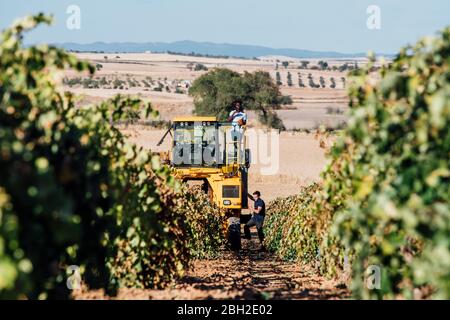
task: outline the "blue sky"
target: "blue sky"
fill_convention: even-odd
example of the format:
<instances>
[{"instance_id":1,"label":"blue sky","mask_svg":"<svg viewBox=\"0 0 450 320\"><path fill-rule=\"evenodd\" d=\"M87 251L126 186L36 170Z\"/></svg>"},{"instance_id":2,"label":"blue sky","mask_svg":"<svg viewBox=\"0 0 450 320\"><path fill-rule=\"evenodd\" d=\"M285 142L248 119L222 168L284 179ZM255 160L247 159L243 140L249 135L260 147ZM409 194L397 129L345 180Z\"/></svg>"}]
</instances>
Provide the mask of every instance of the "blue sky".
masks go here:
<instances>
[{"instance_id":1,"label":"blue sky","mask_svg":"<svg viewBox=\"0 0 450 320\"><path fill-rule=\"evenodd\" d=\"M349 53L373 51L388 53L397 52L401 46L413 42L423 35L430 35L450 24L450 0L306 0L279 0L275 1L261 0L229 0L225 1L207 0L129 0L125 1L111 0L18 0L12 1L0 0L0 29L5 29L15 18L40 11L55 15L55 24L50 28L42 27L27 37L28 42L71 42L86 43L98 41L109 42L146 42L187 40L259 45L277 48L293 48L326 51L337 51ZM81 30L66 29L66 8L72 4L78 5L81 10ZM369 30L366 26L367 15L366 8L373 4L381 8L381 30Z\"/></svg>"}]
</instances>

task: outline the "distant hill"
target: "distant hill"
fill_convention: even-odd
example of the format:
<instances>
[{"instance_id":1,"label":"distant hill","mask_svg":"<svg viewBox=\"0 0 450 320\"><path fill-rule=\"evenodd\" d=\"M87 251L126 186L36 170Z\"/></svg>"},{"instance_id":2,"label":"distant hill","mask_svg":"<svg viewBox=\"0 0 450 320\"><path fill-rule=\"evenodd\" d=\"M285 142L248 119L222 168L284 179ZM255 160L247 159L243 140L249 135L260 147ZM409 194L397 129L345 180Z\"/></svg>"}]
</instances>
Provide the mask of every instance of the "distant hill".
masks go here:
<instances>
[{"instance_id":1,"label":"distant hill","mask_svg":"<svg viewBox=\"0 0 450 320\"><path fill-rule=\"evenodd\" d=\"M314 51L297 49L285 48L278 49L261 46L229 44L222 44L207 42L181 41L168 43L162 42L136 43L131 42L115 43L111 43L97 42L88 44L68 43L54 44L67 50L85 52L100 52L111 53L120 52L137 53L149 51L154 52L173 52L187 54L195 53L204 55L225 56L251 58L263 56L285 56L295 58L346 58L365 57L366 53L352 53L352 54L329 51Z\"/></svg>"}]
</instances>

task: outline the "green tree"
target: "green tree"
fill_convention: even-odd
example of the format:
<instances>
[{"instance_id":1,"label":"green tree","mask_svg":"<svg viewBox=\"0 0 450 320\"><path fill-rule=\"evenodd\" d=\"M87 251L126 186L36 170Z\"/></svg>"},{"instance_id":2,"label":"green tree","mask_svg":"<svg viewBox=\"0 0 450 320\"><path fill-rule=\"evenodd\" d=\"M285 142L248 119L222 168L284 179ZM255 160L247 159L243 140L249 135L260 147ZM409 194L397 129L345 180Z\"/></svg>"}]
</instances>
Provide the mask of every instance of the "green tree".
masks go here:
<instances>
[{"instance_id":1,"label":"green tree","mask_svg":"<svg viewBox=\"0 0 450 320\"><path fill-rule=\"evenodd\" d=\"M196 65L195 63L194 71L207 71L208 69L205 65L198 63Z\"/></svg>"},{"instance_id":2,"label":"green tree","mask_svg":"<svg viewBox=\"0 0 450 320\"><path fill-rule=\"evenodd\" d=\"M279 87L280 86L282 85L280 72L277 71L276 74L276 83Z\"/></svg>"},{"instance_id":3,"label":"green tree","mask_svg":"<svg viewBox=\"0 0 450 320\"><path fill-rule=\"evenodd\" d=\"M341 81L343 85L343 88L346 88L346 78L345 77L341 77Z\"/></svg>"},{"instance_id":4,"label":"green tree","mask_svg":"<svg viewBox=\"0 0 450 320\"><path fill-rule=\"evenodd\" d=\"M334 77L331 77L330 79L331 85L330 83L330 88L334 89L335 87L336 89L336 83Z\"/></svg>"},{"instance_id":5,"label":"green tree","mask_svg":"<svg viewBox=\"0 0 450 320\"><path fill-rule=\"evenodd\" d=\"M328 67L328 63L326 61L322 61L322 60L318 62L318 64L321 70L326 70Z\"/></svg>"},{"instance_id":6,"label":"green tree","mask_svg":"<svg viewBox=\"0 0 450 320\"><path fill-rule=\"evenodd\" d=\"M298 83L299 87L304 88L305 86L302 79L301 73L298 73Z\"/></svg>"},{"instance_id":7,"label":"green tree","mask_svg":"<svg viewBox=\"0 0 450 320\"><path fill-rule=\"evenodd\" d=\"M293 86L292 76L290 72L288 72L287 75L287 84L289 87Z\"/></svg>"},{"instance_id":8,"label":"green tree","mask_svg":"<svg viewBox=\"0 0 450 320\"><path fill-rule=\"evenodd\" d=\"M248 103L247 108L251 110L256 110L259 115L259 119L261 123L270 127L281 130L285 130L285 127L281 119L276 114L275 110L279 108L279 102L282 96L279 90L278 85L273 82L273 80L268 72L261 71L257 71L253 73L245 72L244 77L244 83L248 86L244 87L248 90L246 94Z\"/></svg>"},{"instance_id":9,"label":"green tree","mask_svg":"<svg viewBox=\"0 0 450 320\"><path fill-rule=\"evenodd\" d=\"M219 119L223 121L227 119L232 104L235 100L244 98L245 102L248 102L247 94L248 90L248 86L244 82L242 76L238 73L228 69L214 69L196 79L193 83L189 90L189 94L194 98L195 109L194 112L198 115L214 115Z\"/></svg>"},{"instance_id":10,"label":"green tree","mask_svg":"<svg viewBox=\"0 0 450 320\"><path fill-rule=\"evenodd\" d=\"M343 72L349 69L349 67L348 63L346 63L344 64L340 66L339 66L338 70L341 72Z\"/></svg>"},{"instance_id":11,"label":"green tree","mask_svg":"<svg viewBox=\"0 0 450 320\"><path fill-rule=\"evenodd\" d=\"M279 108L279 99L281 96L278 87L267 72L259 71L252 73L247 72L243 75L228 69L222 68L212 70L196 79L190 88L189 93L194 99L195 108L194 112L198 115L215 115L218 119L223 121L227 119L232 107L232 103L237 100L243 101L244 108L257 111L264 124L270 125L271 120L275 119L274 110ZM277 125L281 127L278 120Z\"/></svg>"},{"instance_id":12,"label":"green tree","mask_svg":"<svg viewBox=\"0 0 450 320\"><path fill-rule=\"evenodd\" d=\"M320 76L319 79L320 86L323 88L325 88L326 84L325 85L325 80L323 76Z\"/></svg>"},{"instance_id":13,"label":"green tree","mask_svg":"<svg viewBox=\"0 0 450 320\"><path fill-rule=\"evenodd\" d=\"M308 76L309 86L312 88L319 88L320 86L320 85L315 83L314 80L314 79L311 73L309 73Z\"/></svg>"},{"instance_id":14,"label":"green tree","mask_svg":"<svg viewBox=\"0 0 450 320\"><path fill-rule=\"evenodd\" d=\"M279 104L284 105L291 105L293 104L293 100L291 96L289 95L284 95L286 96L281 96L279 99Z\"/></svg>"},{"instance_id":15,"label":"green tree","mask_svg":"<svg viewBox=\"0 0 450 320\"><path fill-rule=\"evenodd\" d=\"M306 69L308 68L308 64L311 62L304 60L302 60L301 63L301 69Z\"/></svg>"}]
</instances>

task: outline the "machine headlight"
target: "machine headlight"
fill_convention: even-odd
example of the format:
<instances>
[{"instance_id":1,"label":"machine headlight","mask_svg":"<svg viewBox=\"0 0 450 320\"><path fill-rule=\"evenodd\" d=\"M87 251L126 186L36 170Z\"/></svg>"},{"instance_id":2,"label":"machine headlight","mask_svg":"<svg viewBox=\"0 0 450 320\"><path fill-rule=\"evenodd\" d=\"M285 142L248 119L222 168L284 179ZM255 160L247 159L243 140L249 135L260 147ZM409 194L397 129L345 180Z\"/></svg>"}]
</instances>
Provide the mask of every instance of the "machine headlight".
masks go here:
<instances>
[{"instance_id":1,"label":"machine headlight","mask_svg":"<svg viewBox=\"0 0 450 320\"><path fill-rule=\"evenodd\" d=\"M231 205L231 201L229 200L224 200L223 203L225 205Z\"/></svg>"}]
</instances>

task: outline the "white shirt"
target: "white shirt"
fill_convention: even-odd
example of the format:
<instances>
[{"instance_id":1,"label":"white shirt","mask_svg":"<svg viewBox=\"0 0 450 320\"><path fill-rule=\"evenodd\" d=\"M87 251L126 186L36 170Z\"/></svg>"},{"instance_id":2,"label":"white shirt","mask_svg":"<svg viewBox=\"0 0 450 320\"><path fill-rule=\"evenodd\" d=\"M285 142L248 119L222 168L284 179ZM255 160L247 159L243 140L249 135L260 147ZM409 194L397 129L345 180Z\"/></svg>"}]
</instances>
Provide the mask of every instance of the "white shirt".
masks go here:
<instances>
[{"instance_id":1,"label":"white shirt","mask_svg":"<svg viewBox=\"0 0 450 320\"><path fill-rule=\"evenodd\" d=\"M242 112L231 111L229 116L232 117L232 123L234 124L238 124L239 120L243 120L246 124L247 120L247 116L246 113Z\"/></svg>"}]
</instances>

